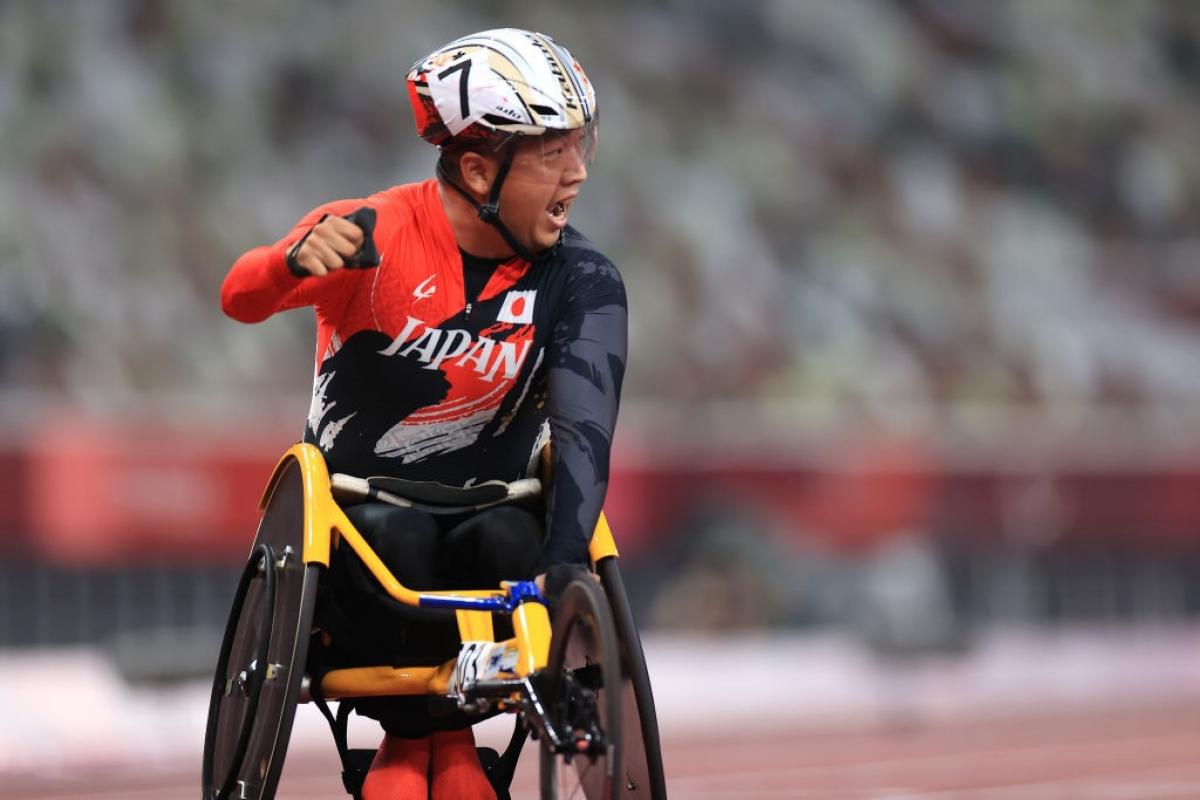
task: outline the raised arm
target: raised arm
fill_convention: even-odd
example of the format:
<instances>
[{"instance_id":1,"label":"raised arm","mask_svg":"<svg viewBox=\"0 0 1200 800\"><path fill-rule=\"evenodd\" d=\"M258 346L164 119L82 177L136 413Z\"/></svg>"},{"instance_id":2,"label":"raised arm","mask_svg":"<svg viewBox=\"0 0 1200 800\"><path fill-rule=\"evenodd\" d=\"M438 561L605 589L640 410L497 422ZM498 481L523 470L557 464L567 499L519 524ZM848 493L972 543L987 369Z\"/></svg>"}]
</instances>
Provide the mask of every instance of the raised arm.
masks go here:
<instances>
[{"instance_id":1,"label":"raised arm","mask_svg":"<svg viewBox=\"0 0 1200 800\"><path fill-rule=\"evenodd\" d=\"M368 263L353 263L353 255L364 249L365 240L370 241L370 229L365 232L358 222L343 218L355 210L363 208L363 200L339 200L310 211L285 237L272 245L256 247L237 259L222 285L221 296L222 308L227 315L241 322L259 322L282 310L315 304L349 280L343 266L374 266Z\"/></svg>"}]
</instances>

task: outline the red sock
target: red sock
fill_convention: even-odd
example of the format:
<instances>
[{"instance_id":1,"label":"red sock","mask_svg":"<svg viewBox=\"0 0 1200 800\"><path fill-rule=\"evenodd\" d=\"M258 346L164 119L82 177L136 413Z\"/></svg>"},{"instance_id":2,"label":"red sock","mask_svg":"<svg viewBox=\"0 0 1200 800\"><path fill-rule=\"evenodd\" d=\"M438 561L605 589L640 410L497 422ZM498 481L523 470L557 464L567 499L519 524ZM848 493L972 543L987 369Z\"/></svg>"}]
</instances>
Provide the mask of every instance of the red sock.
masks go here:
<instances>
[{"instance_id":1,"label":"red sock","mask_svg":"<svg viewBox=\"0 0 1200 800\"><path fill-rule=\"evenodd\" d=\"M458 730L434 732L433 736L432 755L432 791L431 796L433 800L496 800L496 795L484 772L475 748L475 740L470 727Z\"/></svg>"},{"instance_id":2,"label":"red sock","mask_svg":"<svg viewBox=\"0 0 1200 800\"><path fill-rule=\"evenodd\" d=\"M386 734L374 759L363 786L362 800L427 800L429 793L429 770L431 754L431 739L427 737L419 739L406 739Z\"/></svg>"}]
</instances>

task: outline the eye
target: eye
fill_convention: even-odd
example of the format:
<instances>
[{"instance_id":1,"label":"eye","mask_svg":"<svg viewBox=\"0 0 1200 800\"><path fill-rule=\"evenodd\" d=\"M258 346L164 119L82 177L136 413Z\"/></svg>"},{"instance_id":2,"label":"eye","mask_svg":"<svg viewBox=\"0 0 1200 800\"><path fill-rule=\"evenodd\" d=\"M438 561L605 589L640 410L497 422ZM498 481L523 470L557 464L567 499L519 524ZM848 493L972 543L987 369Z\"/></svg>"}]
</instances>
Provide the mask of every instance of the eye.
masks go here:
<instances>
[{"instance_id":1,"label":"eye","mask_svg":"<svg viewBox=\"0 0 1200 800\"><path fill-rule=\"evenodd\" d=\"M564 150L563 146L558 146L550 149L545 152L545 157L556 157L562 154Z\"/></svg>"}]
</instances>

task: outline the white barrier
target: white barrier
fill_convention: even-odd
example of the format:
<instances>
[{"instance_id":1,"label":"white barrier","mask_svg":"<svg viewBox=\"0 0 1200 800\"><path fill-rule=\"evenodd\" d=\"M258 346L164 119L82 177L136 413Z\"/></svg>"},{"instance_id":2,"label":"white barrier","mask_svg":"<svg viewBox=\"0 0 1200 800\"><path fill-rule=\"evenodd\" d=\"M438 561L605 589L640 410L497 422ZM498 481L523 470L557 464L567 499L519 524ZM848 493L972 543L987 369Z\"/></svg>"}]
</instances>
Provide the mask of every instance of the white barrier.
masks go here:
<instances>
[{"instance_id":1,"label":"white barrier","mask_svg":"<svg viewBox=\"0 0 1200 800\"><path fill-rule=\"evenodd\" d=\"M706 638L647 635L645 643L664 738L694 736L718 720L724 730L751 726L797 732L873 726L898 721L913 723L1176 703L1200 699L1200 625L1112 630L1002 630L983 637L969 654L882 661L847 637L832 634ZM210 687L200 681L155 688L126 685L102 654L88 650L0 652L0 776L68 774L134 765L146 771L178 769L194 762L198 771ZM293 752L333 748L325 722L313 708L300 708L292 741ZM480 727L480 744L503 744L511 730L511 719L503 716ZM371 721L354 719L351 728L353 746L374 746L380 735Z\"/></svg>"}]
</instances>

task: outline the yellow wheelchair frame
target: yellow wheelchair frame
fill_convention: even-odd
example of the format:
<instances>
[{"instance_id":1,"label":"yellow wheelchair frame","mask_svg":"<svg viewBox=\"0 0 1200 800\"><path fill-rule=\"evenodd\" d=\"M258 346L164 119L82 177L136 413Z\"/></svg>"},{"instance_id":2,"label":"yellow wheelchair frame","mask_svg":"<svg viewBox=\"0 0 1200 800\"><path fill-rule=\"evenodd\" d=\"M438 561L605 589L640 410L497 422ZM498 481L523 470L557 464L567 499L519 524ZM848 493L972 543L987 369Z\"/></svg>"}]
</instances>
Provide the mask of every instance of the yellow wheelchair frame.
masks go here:
<instances>
[{"instance_id":1,"label":"yellow wheelchair frame","mask_svg":"<svg viewBox=\"0 0 1200 800\"><path fill-rule=\"evenodd\" d=\"M331 668L312 687L306 661L310 639L330 635L312 624L318 583L336 548L348 545L390 598L407 607L454 609L459 636L464 643L486 642L501 650L503 669L475 685L486 708L521 712L513 741L518 752L528 730L540 740L542 797L557 797L555 772L574 758L584 795L590 800L666 796L656 718L644 658L616 564L618 553L609 524L602 513L589 545L589 556L605 591L590 581L574 580L562 596L553 624L543 598L531 582L521 581L481 590L418 591L402 585L369 545L335 499L331 477L321 452L311 444L294 444L277 463L259 505L263 516L251 555L239 583L216 670L206 732L202 785L205 800L274 797L297 703L314 698L333 726L334 721L323 701L396 696L440 696L467 699L458 670L468 650L436 666L367 665ZM514 637L495 643L493 613L510 614ZM584 764L588 758L604 764L605 778L587 777ZM335 739L348 770L344 718L340 709L342 729ZM622 756L622 740L631 743L628 766ZM357 797L358 788L345 774L346 788ZM593 659L603 680L594 686ZM580 707L592 716L579 718ZM497 791L503 798L507 781Z\"/></svg>"},{"instance_id":2,"label":"yellow wheelchair frame","mask_svg":"<svg viewBox=\"0 0 1200 800\"><path fill-rule=\"evenodd\" d=\"M277 466L260 504L260 510L265 510L283 466L293 457L299 462L304 476L305 505L306 509L302 559L305 564L320 563L328 568L332 549L339 545L339 539L351 548L386 592L396 601L411 607L445 607L437 598L500 600L506 596L502 590L415 591L400 583L349 520L332 496L330 476L320 450L309 444L297 444L288 450ZM328 699L364 697L443 694L447 692L457 659L451 659L440 666L421 668L365 667L331 670L324 677L319 691ZM545 606L540 603L519 603L512 611L517 677L524 678L545 667L550 644L550 620ZM463 607L454 609L462 641L494 641L492 615L496 609L492 603L479 611ZM589 556L594 565L604 558L619 556L611 530L602 511L589 546Z\"/></svg>"}]
</instances>

